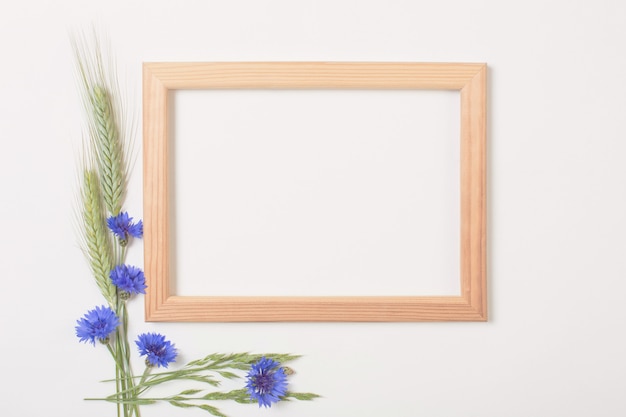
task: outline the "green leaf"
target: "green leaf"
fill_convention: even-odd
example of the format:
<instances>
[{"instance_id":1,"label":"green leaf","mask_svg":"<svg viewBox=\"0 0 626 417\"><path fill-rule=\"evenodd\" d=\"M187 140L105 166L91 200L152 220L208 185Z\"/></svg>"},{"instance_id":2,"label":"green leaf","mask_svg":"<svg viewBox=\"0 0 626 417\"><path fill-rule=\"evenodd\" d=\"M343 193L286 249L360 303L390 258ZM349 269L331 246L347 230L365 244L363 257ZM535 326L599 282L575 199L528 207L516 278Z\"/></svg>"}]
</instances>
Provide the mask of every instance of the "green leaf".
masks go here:
<instances>
[{"instance_id":1,"label":"green leaf","mask_svg":"<svg viewBox=\"0 0 626 417\"><path fill-rule=\"evenodd\" d=\"M317 394L311 393L305 393L287 392L287 393L284 398L292 398L303 401L308 401L321 397Z\"/></svg>"},{"instance_id":2,"label":"green leaf","mask_svg":"<svg viewBox=\"0 0 626 417\"><path fill-rule=\"evenodd\" d=\"M226 415L220 412L218 408L208 405L204 404L202 405L198 405L198 408L207 411L211 414L218 417L227 417Z\"/></svg>"},{"instance_id":3,"label":"green leaf","mask_svg":"<svg viewBox=\"0 0 626 417\"><path fill-rule=\"evenodd\" d=\"M194 405L180 402L181 401L170 400L169 403L174 406L182 408L190 408L194 407Z\"/></svg>"},{"instance_id":4,"label":"green leaf","mask_svg":"<svg viewBox=\"0 0 626 417\"><path fill-rule=\"evenodd\" d=\"M187 396L196 394L203 391L204 390L198 389L190 389L188 390L182 391L179 395L183 395Z\"/></svg>"},{"instance_id":5,"label":"green leaf","mask_svg":"<svg viewBox=\"0 0 626 417\"><path fill-rule=\"evenodd\" d=\"M241 376L227 371L217 371L221 376L227 379L236 379L241 378Z\"/></svg>"},{"instance_id":6,"label":"green leaf","mask_svg":"<svg viewBox=\"0 0 626 417\"><path fill-rule=\"evenodd\" d=\"M104 399L109 402L120 404L139 405L147 405L154 404L158 401L151 399L127 399L119 398L121 399L109 398Z\"/></svg>"},{"instance_id":7,"label":"green leaf","mask_svg":"<svg viewBox=\"0 0 626 417\"><path fill-rule=\"evenodd\" d=\"M218 387L220 384L220 382L213 379L209 376L201 375L185 375L173 379L186 380L192 380L194 381L206 383L215 387Z\"/></svg>"}]
</instances>

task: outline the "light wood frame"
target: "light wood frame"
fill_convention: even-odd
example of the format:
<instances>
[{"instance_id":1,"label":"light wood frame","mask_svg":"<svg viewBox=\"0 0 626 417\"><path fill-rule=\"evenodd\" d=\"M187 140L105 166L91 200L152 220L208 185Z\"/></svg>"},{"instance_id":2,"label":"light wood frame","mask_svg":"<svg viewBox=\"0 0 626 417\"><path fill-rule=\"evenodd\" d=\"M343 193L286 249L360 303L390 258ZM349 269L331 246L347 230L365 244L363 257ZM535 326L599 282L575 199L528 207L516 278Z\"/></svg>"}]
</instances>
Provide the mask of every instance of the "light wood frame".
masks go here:
<instances>
[{"instance_id":1,"label":"light wood frame","mask_svg":"<svg viewBox=\"0 0 626 417\"><path fill-rule=\"evenodd\" d=\"M185 322L265 322L269 321L328 322L479 321L487 321L486 253L486 64L462 63L387 63L287 62L216 63L143 63L143 78L144 228L145 274L148 280L145 308L146 321ZM460 274L461 296L262 296L178 296L170 292L170 221L168 139L168 91L178 89L408 89L459 90L461 111L460 164Z\"/></svg>"}]
</instances>

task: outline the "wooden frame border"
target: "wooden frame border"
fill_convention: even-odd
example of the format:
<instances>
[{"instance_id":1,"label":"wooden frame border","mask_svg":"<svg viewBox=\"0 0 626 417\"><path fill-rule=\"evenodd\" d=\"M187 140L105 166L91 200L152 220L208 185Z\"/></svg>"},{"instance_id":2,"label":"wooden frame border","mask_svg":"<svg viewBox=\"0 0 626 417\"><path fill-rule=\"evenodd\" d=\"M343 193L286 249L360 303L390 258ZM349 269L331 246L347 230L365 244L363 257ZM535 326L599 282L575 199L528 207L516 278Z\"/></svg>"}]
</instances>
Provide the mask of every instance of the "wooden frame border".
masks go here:
<instances>
[{"instance_id":1,"label":"wooden frame border","mask_svg":"<svg viewBox=\"0 0 626 417\"><path fill-rule=\"evenodd\" d=\"M329 322L487 321L486 257L486 64L460 63L402 63L276 62L234 63L143 63L144 230L145 271L148 281L145 309L146 321L187 322L260 322L271 321ZM179 296L170 293L170 261L168 181L168 91L177 89L429 89L460 90L461 112L461 173L460 296L401 296L239 297Z\"/></svg>"}]
</instances>

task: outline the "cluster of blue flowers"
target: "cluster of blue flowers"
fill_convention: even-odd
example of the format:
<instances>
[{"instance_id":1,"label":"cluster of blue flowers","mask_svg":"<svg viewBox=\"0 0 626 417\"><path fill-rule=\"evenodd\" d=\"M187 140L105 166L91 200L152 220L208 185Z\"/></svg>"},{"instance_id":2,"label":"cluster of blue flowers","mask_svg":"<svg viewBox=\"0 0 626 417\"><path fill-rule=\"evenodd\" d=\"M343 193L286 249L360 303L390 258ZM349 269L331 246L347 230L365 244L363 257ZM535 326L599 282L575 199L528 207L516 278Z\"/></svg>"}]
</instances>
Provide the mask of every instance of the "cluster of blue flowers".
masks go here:
<instances>
[{"instance_id":1,"label":"cluster of blue flowers","mask_svg":"<svg viewBox=\"0 0 626 417\"><path fill-rule=\"evenodd\" d=\"M94 346L96 341L108 345L112 334L120 323L119 317L111 307L105 306L100 306L87 312L84 317L77 321L76 334L82 342L91 342ZM145 333L138 336L136 343L141 356L146 356L146 366L158 366L166 367L176 359L177 353L175 346L162 335L153 333ZM137 267L123 264L115 267L110 273L111 282L116 286L120 299L125 301L135 294L145 294L146 285L143 271ZM112 233L118 238L121 246L127 245L129 237L141 238L143 234L143 224L141 220L135 224L126 212L122 212L116 216L112 216L107 219L107 224Z\"/></svg>"},{"instance_id":2,"label":"cluster of blue flowers","mask_svg":"<svg viewBox=\"0 0 626 417\"><path fill-rule=\"evenodd\" d=\"M98 306L94 309L87 312L84 317L77 321L76 334L79 338L81 342L89 342L93 344L97 341L103 344L108 344L111 336L119 324L119 319L115 312L109 306ZM139 335L135 343L139 350L141 356L146 356L146 365L151 367L154 366L161 366L167 368L168 364L175 361L177 355L177 351L174 344L166 340L164 336L154 333L145 333Z\"/></svg>"},{"instance_id":3,"label":"cluster of blue flowers","mask_svg":"<svg viewBox=\"0 0 626 417\"><path fill-rule=\"evenodd\" d=\"M287 393L287 377L285 369L281 367L280 363L270 358L264 357L252 365L247 375L247 382L246 387L251 399L257 401L260 406L269 407L283 398ZM95 347L96 341L105 345L109 344L112 334L120 324L120 319L114 310L108 306L98 306L84 314L83 318L77 321L76 334L81 342L91 342ZM140 356L145 356L146 367L162 367L167 368L169 363L174 362L178 353L176 347L162 335L157 333L144 333L139 335L135 343L139 351ZM143 271L138 267L123 264L115 267L110 273L111 282L117 287L119 300L126 301L134 294L145 294L146 285ZM125 211L107 219L107 224L112 233L117 237L122 248L127 245L129 237L141 238L143 234L143 225L141 221L135 224Z\"/></svg>"}]
</instances>

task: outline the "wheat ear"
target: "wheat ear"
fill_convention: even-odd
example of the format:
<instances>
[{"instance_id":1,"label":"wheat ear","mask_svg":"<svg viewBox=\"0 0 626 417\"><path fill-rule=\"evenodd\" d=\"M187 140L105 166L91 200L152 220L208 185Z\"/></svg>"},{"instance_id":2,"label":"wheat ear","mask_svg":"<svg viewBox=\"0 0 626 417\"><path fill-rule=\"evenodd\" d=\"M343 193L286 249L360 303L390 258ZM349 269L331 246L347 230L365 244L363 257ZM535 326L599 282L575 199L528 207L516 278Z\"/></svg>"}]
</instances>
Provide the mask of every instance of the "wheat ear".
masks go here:
<instances>
[{"instance_id":1,"label":"wheat ear","mask_svg":"<svg viewBox=\"0 0 626 417\"><path fill-rule=\"evenodd\" d=\"M112 98L119 95L118 85L114 69L114 63L110 60L106 60L98 38L94 34L93 48L87 47L90 43L85 37L73 38L73 45L81 88L82 99L87 118L87 125L90 142L90 151L97 163L103 200L110 215L114 216L118 214L122 208L126 185L127 165L124 146L120 133L127 131L119 129L124 123L124 114L121 104Z\"/></svg>"},{"instance_id":2,"label":"wheat ear","mask_svg":"<svg viewBox=\"0 0 626 417\"><path fill-rule=\"evenodd\" d=\"M109 276L110 272L113 268L112 259L112 251L111 244L108 232L105 227L105 219L103 213L103 201L99 185L98 176L94 170L85 169L83 179L82 201L83 205L83 229L84 239L88 261L98 286L102 294L114 309L116 305L116 289Z\"/></svg>"},{"instance_id":3,"label":"wheat ear","mask_svg":"<svg viewBox=\"0 0 626 417\"><path fill-rule=\"evenodd\" d=\"M96 135L94 139L95 148L100 174L100 179L104 201L109 212L113 215L117 215L121 210L125 186L123 153L108 91L103 86L93 86L92 98L94 121L94 128Z\"/></svg>"}]
</instances>

